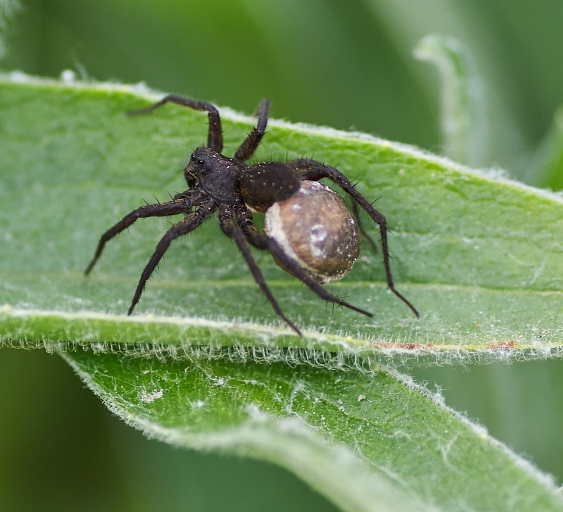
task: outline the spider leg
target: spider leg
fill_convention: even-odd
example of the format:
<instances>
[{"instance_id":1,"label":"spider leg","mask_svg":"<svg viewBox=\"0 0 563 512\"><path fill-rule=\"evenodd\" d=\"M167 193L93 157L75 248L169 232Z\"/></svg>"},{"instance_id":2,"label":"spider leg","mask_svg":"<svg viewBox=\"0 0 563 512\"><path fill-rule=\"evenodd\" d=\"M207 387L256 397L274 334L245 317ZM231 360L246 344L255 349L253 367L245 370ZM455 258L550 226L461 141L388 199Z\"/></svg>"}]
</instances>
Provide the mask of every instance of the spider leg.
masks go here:
<instances>
[{"instance_id":1,"label":"spider leg","mask_svg":"<svg viewBox=\"0 0 563 512\"><path fill-rule=\"evenodd\" d=\"M362 235L368 242L372 248L374 252L378 252L377 246L373 239L365 230L363 226L361 221L358 203L352 199L351 204L352 208L352 212L357 221L359 230Z\"/></svg>"},{"instance_id":2,"label":"spider leg","mask_svg":"<svg viewBox=\"0 0 563 512\"><path fill-rule=\"evenodd\" d=\"M89 274L102 254L104 248L106 243L131 225L137 220L141 218L169 216L189 212L192 207L194 202L198 197L193 197L183 196L181 199L157 204L151 204L140 207L126 215L123 219L106 231L101 237L96 250L94 256L85 271L85 275Z\"/></svg>"},{"instance_id":3,"label":"spider leg","mask_svg":"<svg viewBox=\"0 0 563 512\"><path fill-rule=\"evenodd\" d=\"M202 204L199 208L179 222L171 227L160 240L154 252L142 273L130 306L128 310L128 315L131 315L143 292L145 285L172 242L179 237L187 234L199 227L216 209L216 203L209 199L206 203Z\"/></svg>"},{"instance_id":4,"label":"spider leg","mask_svg":"<svg viewBox=\"0 0 563 512\"><path fill-rule=\"evenodd\" d=\"M285 315L267 285L261 271L252 255L251 251L247 245L241 228L233 218L233 213L229 207L225 206L219 210L219 219L220 225L225 234L234 240L239 250L243 256L255 281L258 285L272 306L277 315L283 319L287 325L291 327L299 336L303 336L300 331Z\"/></svg>"},{"instance_id":5,"label":"spider leg","mask_svg":"<svg viewBox=\"0 0 563 512\"><path fill-rule=\"evenodd\" d=\"M273 239L265 235L260 233L254 224L247 209L244 207L235 210L238 222L246 239L256 248L269 251L274 257L285 268L307 286L318 296L324 301L335 303L370 317L374 314L355 306L334 295L323 287L306 273L298 263L288 257L279 244Z\"/></svg>"},{"instance_id":6,"label":"spider leg","mask_svg":"<svg viewBox=\"0 0 563 512\"><path fill-rule=\"evenodd\" d=\"M205 101L196 100L178 95L170 94L159 101L145 108L132 110L127 112L128 115L137 115L150 113L167 103L173 103L199 111L203 111L208 113L209 122L208 143L208 147L216 152L221 153L223 148L223 140L221 122L219 113L215 106Z\"/></svg>"},{"instance_id":7,"label":"spider leg","mask_svg":"<svg viewBox=\"0 0 563 512\"><path fill-rule=\"evenodd\" d=\"M238 148L234 156L235 159L241 161L245 161L251 157L258 147L265 133L268 119L269 108L270 104L268 99L263 99L260 103L258 108L255 114L258 118L257 124Z\"/></svg>"},{"instance_id":8,"label":"spider leg","mask_svg":"<svg viewBox=\"0 0 563 512\"><path fill-rule=\"evenodd\" d=\"M388 288L402 301L408 306L417 317L419 317L419 313L412 303L407 299L395 288L391 271L387 235L387 221L383 214L380 212L358 192L348 178L335 168L313 160L305 159L297 159L286 163L301 173L302 179L318 181L323 178L328 178L341 187L359 206L365 210L368 214L379 226L381 241L381 245L383 256L383 260Z\"/></svg>"}]
</instances>

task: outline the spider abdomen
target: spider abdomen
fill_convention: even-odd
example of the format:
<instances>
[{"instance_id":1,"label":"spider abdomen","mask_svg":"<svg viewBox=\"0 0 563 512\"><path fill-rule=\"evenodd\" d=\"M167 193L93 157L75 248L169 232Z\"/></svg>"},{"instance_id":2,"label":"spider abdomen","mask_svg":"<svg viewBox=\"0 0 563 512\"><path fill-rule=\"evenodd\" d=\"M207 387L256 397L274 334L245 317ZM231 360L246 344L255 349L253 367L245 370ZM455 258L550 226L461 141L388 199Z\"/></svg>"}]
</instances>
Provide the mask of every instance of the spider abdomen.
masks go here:
<instances>
[{"instance_id":1,"label":"spider abdomen","mask_svg":"<svg viewBox=\"0 0 563 512\"><path fill-rule=\"evenodd\" d=\"M342 198L331 189L320 182L303 180L299 190L289 198L275 203L266 211L264 231L280 245L288 257L297 262L299 266L318 282L323 283L339 280L351 270L359 254L361 241L357 220L347 207ZM283 269L288 270L284 266L277 262Z\"/></svg>"}]
</instances>

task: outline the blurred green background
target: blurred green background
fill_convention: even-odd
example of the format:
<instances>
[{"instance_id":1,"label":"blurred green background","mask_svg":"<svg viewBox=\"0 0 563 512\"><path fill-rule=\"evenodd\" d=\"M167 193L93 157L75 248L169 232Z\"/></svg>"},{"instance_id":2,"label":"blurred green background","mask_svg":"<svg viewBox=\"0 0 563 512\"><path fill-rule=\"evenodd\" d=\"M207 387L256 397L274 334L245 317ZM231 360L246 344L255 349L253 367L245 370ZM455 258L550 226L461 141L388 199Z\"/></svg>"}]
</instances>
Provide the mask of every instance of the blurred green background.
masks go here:
<instances>
[{"instance_id":1,"label":"blurred green background","mask_svg":"<svg viewBox=\"0 0 563 512\"><path fill-rule=\"evenodd\" d=\"M129 83L143 81L153 88L188 95L251 114L262 97L271 98L273 117L366 132L440 152L442 142L439 129L440 82L433 66L413 59L412 49L426 33L455 35L470 50L485 87L488 135L483 167L504 167L511 175L536 186L563 188L563 173L559 172L558 150L563 139L551 120L563 100L563 3L559 0L541 2L482 0L162 0L27 0L5 31L8 51L2 67L39 75L57 76L68 67L97 80L114 80ZM84 388L62 361L41 352L0 351L0 510L200 511L335 510L332 506L284 471L264 463L177 450L143 437L117 420ZM563 361L413 369L414 377L442 388L448 404L484 424L492 434L562 481L563 477L563 407Z\"/></svg>"}]
</instances>

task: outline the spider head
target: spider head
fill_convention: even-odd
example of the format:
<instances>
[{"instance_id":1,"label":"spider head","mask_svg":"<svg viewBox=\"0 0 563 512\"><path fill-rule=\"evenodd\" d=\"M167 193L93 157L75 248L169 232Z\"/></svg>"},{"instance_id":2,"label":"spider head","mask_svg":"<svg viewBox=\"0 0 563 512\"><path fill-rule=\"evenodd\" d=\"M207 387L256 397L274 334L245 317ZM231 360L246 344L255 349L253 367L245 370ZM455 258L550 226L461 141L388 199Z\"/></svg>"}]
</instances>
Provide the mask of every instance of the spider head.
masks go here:
<instances>
[{"instance_id":1,"label":"spider head","mask_svg":"<svg viewBox=\"0 0 563 512\"><path fill-rule=\"evenodd\" d=\"M204 181L206 177L210 173L211 169L210 160L214 152L207 148L203 147L197 147L191 155L189 161L184 170L184 176L189 186L192 187Z\"/></svg>"},{"instance_id":2,"label":"spider head","mask_svg":"<svg viewBox=\"0 0 563 512\"><path fill-rule=\"evenodd\" d=\"M184 175L189 187L199 187L208 195L221 202L225 202L230 203L236 200L235 196L236 192L238 175L240 170L236 162L207 147L197 147L191 155L189 161L184 170Z\"/></svg>"}]
</instances>

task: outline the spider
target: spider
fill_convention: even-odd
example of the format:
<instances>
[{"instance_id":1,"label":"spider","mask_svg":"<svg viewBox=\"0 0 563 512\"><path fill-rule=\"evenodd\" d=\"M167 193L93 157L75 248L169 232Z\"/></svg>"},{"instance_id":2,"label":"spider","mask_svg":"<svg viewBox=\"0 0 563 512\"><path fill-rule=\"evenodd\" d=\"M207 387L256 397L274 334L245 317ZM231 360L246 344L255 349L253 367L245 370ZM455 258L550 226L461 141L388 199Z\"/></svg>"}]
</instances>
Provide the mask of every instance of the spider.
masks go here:
<instances>
[{"instance_id":1,"label":"spider","mask_svg":"<svg viewBox=\"0 0 563 512\"><path fill-rule=\"evenodd\" d=\"M159 101L145 108L129 111L128 115L147 114L169 102L208 113L208 144L194 149L184 170L188 188L166 202L142 206L132 211L102 235L94 255L85 272L89 274L101 255L106 243L141 218L169 216L183 214L184 218L169 229L161 239L143 271L128 311L130 316L139 301L148 280L173 241L197 229L207 218L216 213L223 232L234 241L256 282L279 317L301 337L301 332L283 312L267 285L249 247L269 252L280 267L301 281L323 300L343 306L370 317L371 313L353 305L329 292L320 284L340 279L350 270L359 253L360 243L359 232L365 234L357 219L359 206L379 225L383 260L388 288L418 316L416 308L395 288L391 272L387 238L386 218L368 202L345 176L335 168L310 159L296 159L284 162L270 161L249 165L245 162L255 153L266 131L270 101L262 100L255 114L258 122L231 158L222 155L223 139L219 112L212 104L176 95L168 95ZM327 178L341 187L352 199L354 213L349 210L340 196L318 180ZM252 212L265 213L264 234L255 227Z\"/></svg>"}]
</instances>

